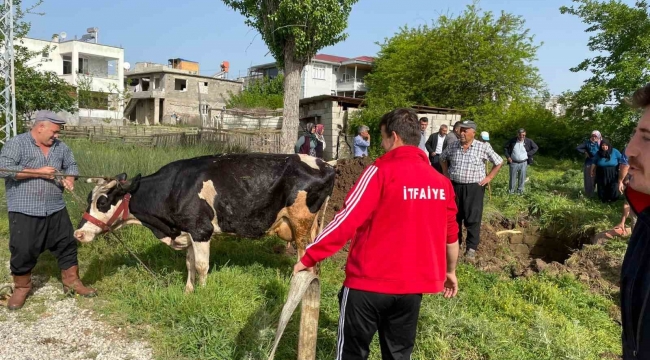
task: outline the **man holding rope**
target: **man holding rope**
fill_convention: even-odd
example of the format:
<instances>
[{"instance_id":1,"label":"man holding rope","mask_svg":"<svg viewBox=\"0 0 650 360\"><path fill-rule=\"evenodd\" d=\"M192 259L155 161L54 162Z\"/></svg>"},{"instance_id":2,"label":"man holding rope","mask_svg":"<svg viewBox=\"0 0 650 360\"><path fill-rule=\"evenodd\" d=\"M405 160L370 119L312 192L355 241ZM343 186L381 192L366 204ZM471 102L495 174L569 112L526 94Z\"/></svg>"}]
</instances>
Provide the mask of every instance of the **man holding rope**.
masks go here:
<instances>
[{"instance_id":1,"label":"man holding rope","mask_svg":"<svg viewBox=\"0 0 650 360\"><path fill-rule=\"evenodd\" d=\"M458 287L455 271L458 255L458 225L456 221L457 210L452 182L430 166L427 154L418 148L421 136L417 114L409 109L397 109L383 116L380 122L382 146L387 152L367 168L347 195L344 207L311 245L294 268L294 273L304 270L333 255L352 239L346 269L346 279L339 295L340 313L336 359L368 359L369 346L374 335L379 330L382 359L409 359L414 346L422 294L444 292L445 297L450 298L456 295Z\"/></svg>"},{"instance_id":2,"label":"man holding rope","mask_svg":"<svg viewBox=\"0 0 650 360\"><path fill-rule=\"evenodd\" d=\"M77 165L70 149L58 139L60 128L66 121L50 111L38 111L32 129L7 141L0 154L0 169L13 171L0 173L0 177L5 178L10 236L9 244L11 256L10 268L14 281L14 291L8 302L8 309L13 310L21 309L32 288L31 273L41 253L48 249L57 259L62 275L64 293L76 293L83 296L95 296L96 291L83 285L78 275L77 244L73 234L73 227L68 214L62 194L64 188L70 191L74 188L75 177L78 173ZM61 173L66 175L57 181L56 176Z\"/></svg>"}]
</instances>

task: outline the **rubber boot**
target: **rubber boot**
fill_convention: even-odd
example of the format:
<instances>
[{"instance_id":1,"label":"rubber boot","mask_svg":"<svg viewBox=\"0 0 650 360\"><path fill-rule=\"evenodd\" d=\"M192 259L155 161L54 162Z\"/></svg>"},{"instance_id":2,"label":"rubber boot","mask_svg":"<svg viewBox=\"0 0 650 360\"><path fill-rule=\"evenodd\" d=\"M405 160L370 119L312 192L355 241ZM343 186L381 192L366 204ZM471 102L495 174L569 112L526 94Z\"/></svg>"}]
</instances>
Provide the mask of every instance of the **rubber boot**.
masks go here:
<instances>
[{"instance_id":1,"label":"rubber boot","mask_svg":"<svg viewBox=\"0 0 650 360\"><path fill-rule=\"evenodd\" d=\"M12 295L8 301L7 306L9 310L16 310L21 309L24 305L27 298L32 288L31 273L19 276L15 275L13 276L14 282L14 290Z\"/></svg>"},{"instance_id":2,"label":"rubber boot","mask_svg":"<svg viewBox=\"0 0 650 360\"><path fill-rule=\"evenodd\" d=\"M81 281L78 274L78 267L79 266L75 265L61 272L62 276L63 290L66 295L78 294L78 295L86 297L93 297L97 294L96 290L88 287L85 287Z\"/></svg>"}]
</instances>

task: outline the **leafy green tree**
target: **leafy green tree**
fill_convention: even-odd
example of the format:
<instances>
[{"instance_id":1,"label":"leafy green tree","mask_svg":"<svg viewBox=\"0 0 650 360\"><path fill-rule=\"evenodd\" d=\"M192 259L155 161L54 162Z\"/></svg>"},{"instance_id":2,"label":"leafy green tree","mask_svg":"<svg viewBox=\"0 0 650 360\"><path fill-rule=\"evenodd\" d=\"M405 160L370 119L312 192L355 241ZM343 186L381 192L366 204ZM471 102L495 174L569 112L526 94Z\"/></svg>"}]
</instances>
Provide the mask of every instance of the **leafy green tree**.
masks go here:
<instances>
[{"instance_id":1,"label":"leafy green tree","mask_svg":"<svg viewBox=\"0 0 650 360\"><path fill-rule=\"evenodd\" d=\"M33 67L25 66L24 63L16 62L15 67L16 107L17 116L25 120L31 119L36 111L46 109L57 112L61 111L76 112L76 102L75 88L59 77L53 72L42 72Z\"/></svg>"},{"instance_id":2,"label":"leafy green tree","mask_svg":"<svg viewBox=\"0 0 650 360\"><path fill-rule=\"evenodd\" d=\"M228 6L239 12L246 17L246 24L257 30L261 35L279 65L284 68L284 96L282 138L282 147L284 152L292 154L299 123L298 115L299 109L300 85L301 73L306 63L322 48L333 45L343 40L348 36L343 32L347 27L348 17L352 7L358 0L221 0Z\"/></svg>"},{"instance_id":3,"label":"leafy green tree","mask_svg":"<svg viewBox=\"0 0 650 360\"><path fill-rule=\"evenodd\" d=\"M76 111L76 95L74 87L58 77L55 73L38 71L38 65L34 67L26 65L34 58L50 51L50 47L46 47L41 51L30 51L20 44L20 39L26 36L30 29L31 23L24 20L26 14L43 15L34 11L42 4L41 0L24 9L21 0L13 0L15 14L14 39L15 56L14 67L16 106L16 113L19 120L29 120L35 111L41 109L48 109L54 111L67 111L72 112ZM0 33L0 47L4 44L4 38ZM2 122L6 121L3 116Z\"/></svg>"},{"instance_id":4,"label":"leafy green tree","mask_svg":"<svg viewBox=\"0 0 650 360\"><path fill-rule=\"evenodd\" d=\"M284 92L283 88L284 76L281 75L273 79L270 79L266 77L260 80L252 81L242 92L235 94L231 92L227 107L230 108L251 109L260 108L275 110L283 107L283 100Z\"/></svg>"},{"instance_id":5,"label":"leafy green tree","mask_svg":"<svg viewBox=\"0 0 650 360\"><path fill-rule=\"evenodd\" d=\"M490 12L483 12L475 5L469 5L458 17L441 16L430 26L420 26L416 28L403 27L396 35L383 43L373 71L365 78L369 88L368 97L369 102L381 102L385 100L390 104L415 103L424 105L474 110L488 104L496 103L504 105L515 99L528 96L542 88L541 78L532 63L536 58L537 45L521 17L503 12L497 16Z\"/></svg>"},{"instance_id":6,"label":"leafy green tree","mask_svg":"<svg viewBox=\"0 0 650 360\"><path fill-rule=\"evenodd\" d=\"M484 122L504 115L508 110L509 105L518 101L523 101L544 89L537 68L531 64L536 58L536 52L540 45L535 43L522 18L505 12L496 15L491 12L484 12L475 5L470 5L456 17L442 15L429 26L420 26L416 28L403 27L399 32L382 44L372 72L366 76L366 83L369 88L366 101L367 108L354 116L351 122L351 130L362 124L369 125L374 132L373 139L378 139L378 121L382 114L396 107L410 106L415 104L468 110L465 114L474 118L483 128ZM373 145L378 147L379 142L375 141Z\"/></svg>"},{"instance_id":7,"label":"leafy green tree","mask_svg":"<svg viewBox=\"0 0 650 360\"><path fill-rule=\"evenodd\" d=\"M591 75L578 91L564 93L565 100L569 106L568 115L582 127L598 128L604 135L610 137L620 146L626 143L638 118L638 113L630 108L626 102L626 98L637 89L650 81L650 17L648 1L636 1L632 6L617 0L602 1L588 0L574 0L575 5L560 7L561 12L579 17L587 26L586 32L591 34L587 45L589 50L598 54L586 59L570 70L574 72L588 71Z\"/></svg>"}]
</instances>

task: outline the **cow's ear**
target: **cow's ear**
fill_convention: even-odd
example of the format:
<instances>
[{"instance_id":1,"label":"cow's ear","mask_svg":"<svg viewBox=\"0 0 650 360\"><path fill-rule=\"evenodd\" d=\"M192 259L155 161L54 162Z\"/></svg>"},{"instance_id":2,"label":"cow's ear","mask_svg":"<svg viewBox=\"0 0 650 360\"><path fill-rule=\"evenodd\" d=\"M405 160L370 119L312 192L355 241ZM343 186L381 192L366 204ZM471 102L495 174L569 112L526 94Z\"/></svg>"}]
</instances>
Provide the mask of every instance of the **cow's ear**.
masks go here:
<instances>
[{"instance_id":1,"label":"cow's ear","mask_svg":"<svg viewBox=\"0 0 650 360\"><path fill-rule=\"evenodd\" d=\"M127 193L131 193L135 191L138 187L140 183L141 178L141 174L139 174L134 177L128 181L120 182L120 188Z\"/></svg>"},{"instance_id":2,"label":"cow's ear","mask_svg":"<svg viewBox=\"0 0 650 360\"><path fill-rule=\"evenodd\" d=\"M127 179L128 178L126 173L122 173L118 175L114 178L119 182L117 183L122 183L126 181Z\"/></svg>"}]
</instances>

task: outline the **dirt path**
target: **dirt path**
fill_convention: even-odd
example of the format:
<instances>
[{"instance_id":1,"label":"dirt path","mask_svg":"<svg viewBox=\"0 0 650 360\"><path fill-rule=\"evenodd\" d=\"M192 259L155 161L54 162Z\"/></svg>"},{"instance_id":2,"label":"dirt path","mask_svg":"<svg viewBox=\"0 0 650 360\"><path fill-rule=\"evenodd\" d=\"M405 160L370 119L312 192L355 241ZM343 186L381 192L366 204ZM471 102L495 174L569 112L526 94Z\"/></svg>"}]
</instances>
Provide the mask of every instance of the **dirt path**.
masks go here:
<instances>
[{"instance_id":1,"label":"dirt path","mask_svg":"<svg viewBox=\"0 0 650 360\"><path fill-rule=\"evenodd\" d=\"M63 297L61 288L49 283L43 284L35 277L36 290L22 310L11 312L6 309L6 302L0 300L0 328L0 360L37 360L82 359L109 360L146 360L153 359L151 347L146 343L127 339L123 329L113 327L94 319L92 311L79 308L76 299ZM8 284L0 284L1 287Z\"/></svg>"}]
</instances>

